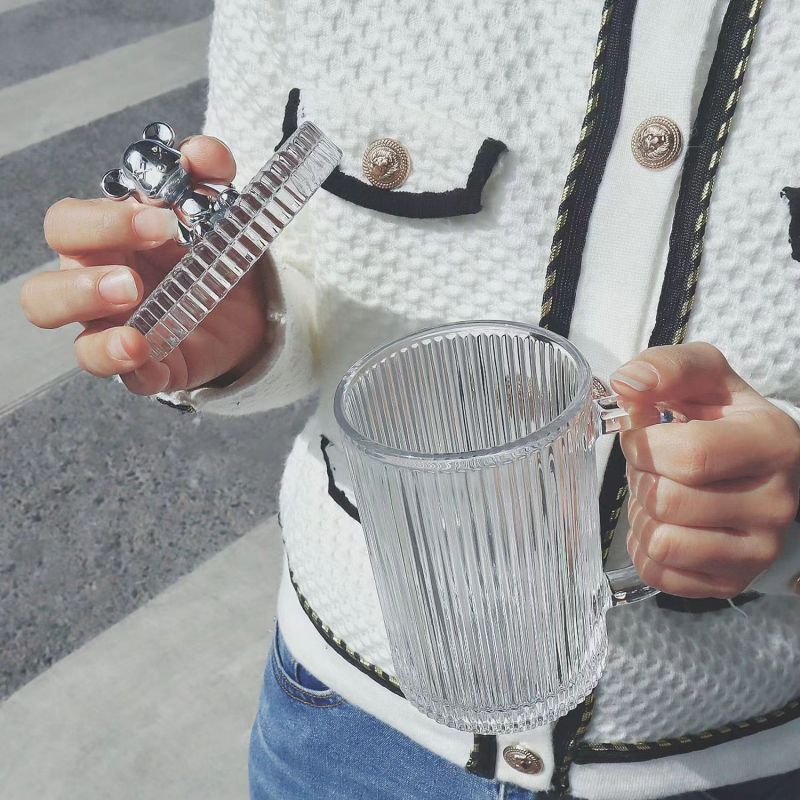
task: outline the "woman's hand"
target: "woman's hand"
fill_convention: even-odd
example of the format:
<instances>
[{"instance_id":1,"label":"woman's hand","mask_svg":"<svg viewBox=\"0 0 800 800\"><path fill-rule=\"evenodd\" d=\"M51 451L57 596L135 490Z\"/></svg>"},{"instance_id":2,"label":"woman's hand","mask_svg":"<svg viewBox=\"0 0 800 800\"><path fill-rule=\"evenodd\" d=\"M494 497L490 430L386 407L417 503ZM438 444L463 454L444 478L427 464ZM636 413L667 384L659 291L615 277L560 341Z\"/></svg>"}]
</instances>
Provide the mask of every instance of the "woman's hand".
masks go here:
<instances>
[{"instance_id":1,"label":"woman's hand","mask_svg":"<svg viewBox=\"0 0 800 800\"><path fill-rule=\"evenodd\" d=\"M621 433L621 444L628 463L630 533L627 546L634 564L645 582L672 594L690 597L732 598L746 589L779 555L785 533L797 514L800 479L800 429L795 421L753 390L730 366L719 350L704 342L648 349L610 376L612 385L626 407L647 406L660 401L690 417L689 423L657 425Z\"/></svg>"},{"instance_id":2,"label":"woman's hand","mask_svg":"<svg viewBox=\"0 0 800 800\"><path fill-rule=\"evenodd\" d=\"M55 203L47 212L44 225L47 242L60 256L60 270L36 274L22 286L21 303L28 319L39 327L54 328L80 321L85 329L75 340L75 355L79 366L97 377L118 374L133 393L148 395L161 391L197 387L221 376L231 379L244 372L256 359L265 345L266 319L264 290L256 269L251 270L195 331L162 362L151 361L145 337L137 330L123 325L132 312L186 251L172 240L178 222L170 210L148 207L131 200L120 202L107 199L82 200L67 198ZM188 169L199 179L228 183L235 175L235 162L229 150L218 140L203 136L190 137L181 148Z\"/></svg>"}]
</instances>

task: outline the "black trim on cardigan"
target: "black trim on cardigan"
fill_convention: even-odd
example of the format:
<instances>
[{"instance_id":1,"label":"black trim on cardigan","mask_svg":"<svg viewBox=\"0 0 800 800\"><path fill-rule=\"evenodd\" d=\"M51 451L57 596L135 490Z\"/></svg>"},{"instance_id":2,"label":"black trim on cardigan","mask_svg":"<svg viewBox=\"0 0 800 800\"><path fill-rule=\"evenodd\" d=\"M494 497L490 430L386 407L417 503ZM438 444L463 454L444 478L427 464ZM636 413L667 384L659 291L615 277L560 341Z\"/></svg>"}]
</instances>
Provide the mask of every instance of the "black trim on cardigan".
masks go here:
<instances>
[{"instance_id":1,"label":"black trim on cardigan","mask_svg":"<svg viewBox=\"0 0 800 800\"><path fill-rule=\"evenodd\" d=\"M618 127L626 83L633 19L637 4L636 0L606 0L603 7L585 115L559 207L543 292L540 325L564 336L569 335L589 222L598 190ZM558 797L569 795L569 773L573 753L580 744L590 722L594 705L594 691L572 711L557 721L554 731L554 751L553 794ZM601 531L604 540L610 537L618 512L605 500L609 492L617 499L616 489L604 482L600 497Z\"/></svg>"},{"instance_id":2,"label":"black trim on cardigan","mask_svg":"<svg viewBox=\"0 0 800 800\"><path fill-rule=\"evenodd\" d=\"M465 768L469 772L480 777L491 779L495 777L497 753L498 748L496 735L474 733L473 747Z\"/></svg>"},{"instance_id":3,"label":"black trim on cardigan","mask_svg":"<svg viewBox=\"0 0 800 800\"><path fill-rule=\"evenodd\" d=\"M791 248L791 255L794 260L800 261L800 188L787 187L782 188L781 196L787 200L790 214L789 235L789 241Z\"/></svg>"},{"instance_id":4,"label":"black trim on cardigan","mask_svg":"<svg viewBox=\"0 0 800 800\"><path fill-rule=\"evenodd\" d=\"M568 338L582 265L582 260L591 216L608 157L619 125L627 75L633 19L637 0L618 0L606 4L593 69L587 109L558 210L556 224L546 276L540 325Z\"/></svg>"},{"instance_id":5,"label":"black trim on cardigan","mask_svg":"<svg viewBox=\"0 0 800 800\"><path fill-rule=\"evenodd\" d=\"M669 242L669 249L655 321L648 346L673 345L683 341L696 290L703 249L704 236L715 182L745 76L763 0L730 0L719 32L717 45L687 147Z\"/></svg>"},{"instance_id":6,"label":"black trim on cardigan","mask_svg":"<svg viewBox=\"0 0 800 800\"><path fill-rule=\"evenodd\" d=\"M326 467L328 482L328 494L351 518L360 523L360 516L357 508L350 500L345 493L336 483L330 459L327 452L328 447L332 446L332 442L323 434L321 437L321 450Z\"/></svg>"},{"instance_id":7,"label":"black trim on cardigan","mask_svg":"<svg viewBox=\"0 0 800 800\"><path fill-rule=\"evenodd\" d=\"M687 147L669 242L669 250L657 309L656 320L648 342L648 347L678 344L684 340L698 280L703 248L704 234L716 177L744 78L761 6L760 2L752 0L730 0L718 37L717 45ZM708 610L708 599L690 600L665 595L659 599L659 605L672 602L675 610L690 611L693 607L700 612ZM621 484L625 482L624 467L618 477Z\"/></svg>"},{"instance_id":8,"label":"black trim on cardigan","mask_svg":"<svg viewBox=\"0 0 800 800\"><path fill-rule=\"evenodd\" d=\"M184 413L196 413L196 409L192 405L180 403L175 403L164 398L160 397L154 398L160 403L174 409Z\"/></svg>"},{"instance_id":9,"label":"black trim on cardigan","mask_svg":"<svg viewBox=\"0 0 800 800\"><path fill-rule=\"evenodd\" d=\"M345 173L337 166L322 185L324 189L344 200L366 208L390 215L416 219L443 218L478 213L482 208L481 198L482 191L500 156L507 148L503 142L487 137L479 149L464 187L460 187L441 192L409 192L380 188ZM297 128L300 90L296 88L290 91L284 115L281 140L276 147L276 151Z\"/></svg>"},{"instance_id":10,"label":"black trim on cardigan","mask_svg":"<svg viewBox=\"0 0 800 800\"><path fill-rule=\"evenodd\" d=\"M297 583L290 564L289 569L290 579L302 609L327 644L349 663L393 693L401 697L405 696L398 684L396 678L365 659L345 642L334 634L331 628L319 617L301 591Z\"/></svg>"},{"instance_id":11,"label":"black trim on cardigan","mask_svg":"<svg viewBox=\"0 0 800 800\"><path fill-rule=\"evenodd\" d=\"M714 598L688 598L661 593L655 597L656 605L665 610L684 613L701 613L721 611L733 607L740 607L763 596L757 591L747 591L729 600Z\"/></svg>"},{"instance_id":12,"label":"black trim on cardigan","mask_svg":"<svg viewBox=\"0 0 800 800\"><path fill-rule=\"evenodd\" d=\"M646 761L669 756L696 752L757 733L777 727L800 717L800 698L796 698L780 708L765 714L698 733L653 741L628 743L622 742L587 744L577 746L573 761L577 764L617 763L629 763Z\"/></svg>"}]
</instances>

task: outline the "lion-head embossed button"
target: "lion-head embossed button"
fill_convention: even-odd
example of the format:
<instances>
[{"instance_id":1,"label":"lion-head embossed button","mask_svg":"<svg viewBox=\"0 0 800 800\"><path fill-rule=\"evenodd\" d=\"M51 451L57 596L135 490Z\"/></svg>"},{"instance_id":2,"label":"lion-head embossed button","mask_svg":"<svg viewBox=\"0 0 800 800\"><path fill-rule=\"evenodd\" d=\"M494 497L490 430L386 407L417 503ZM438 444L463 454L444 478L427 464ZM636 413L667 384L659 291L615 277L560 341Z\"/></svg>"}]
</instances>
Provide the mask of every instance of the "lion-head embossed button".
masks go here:
<instances>
[{"instance_id":1,"label":"lion-head embossed button","mask_svg":"<svg viewBox=\"0 0 800 800\"><path fill-rule=\"evenodd\" d=\"M503 751L503 758L512 768L520 772L531 775L535 775L541 773L544 767L544 763L539 755L529 748L520 744L507 746Z\"/></svg>"},{"instance_id":2,"label":"lion-head embossed button","mask_svg":"<svg viewBox=\"0 0 800 800\"><path fill-rule=\"evenodd\" d=\"M371 142L368 146L363 156L362 163L362 171L365 178L374 186L386 189L393 189L402 185L407 179L410 169L410 157L407 149L399 142L390 138L384 138Z\"/></svg>"},{"instance_id":3,"label":"lion-head embossed button","mask_svg":"<svg viewBox=\"0 0 800 800\"><path fill-rule=\"evenodd\" d=\"M632 137L631 145L634 157L639 164L650 169L662 169L674 163L683 148L683 139L679 128L671 119L661 116L654 116L645 120L637 126Z\"/></svg>"}]
</instances>

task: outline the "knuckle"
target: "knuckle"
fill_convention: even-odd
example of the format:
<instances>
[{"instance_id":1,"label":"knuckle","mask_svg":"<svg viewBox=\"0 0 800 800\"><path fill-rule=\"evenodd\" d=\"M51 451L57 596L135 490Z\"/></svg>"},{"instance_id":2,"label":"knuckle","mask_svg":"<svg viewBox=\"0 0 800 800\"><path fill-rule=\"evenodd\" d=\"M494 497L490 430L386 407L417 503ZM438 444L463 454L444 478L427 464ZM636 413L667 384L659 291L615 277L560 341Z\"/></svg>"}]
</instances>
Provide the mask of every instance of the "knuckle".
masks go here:
<instances>
[{"instance_id":1,"label":"knuckle","mask_svg":"<svg viewBox=\"0 0 800 800\"><path fill-rule=\"evenodd\" d=\"M780 412L773 417L775 423L774 428L773 441L779 443L778 462L786 466L796 468L800 465L800 430L794 420Z\"/></svg>"},{"instance_id":2,"label":"knuckle","mask_svg":"<svg viewBox=\"0 0 800 800\"><path fill-rule=\"evenodd\" d=\"M755 566L765 568L771 565L778 557L782 549L782 539L780 535L775 533L769 533L758 536L754 548L754 555L753 559Z\"/></svg>"},{"instance_id":3,"label":"knuckle","mask_svg":"<svg viewBox=\"0 0 800 800\"><path fill-rule=\"evenodd\" d=\"M58 293L63 304L75 312L89 301L96 301L100 296L97 288L98 278L89 272L82 270L74 270L64 274L66 278L60 282Z\"/></svg>"},{"instance_id":4,"label":"knuckle","mask_svg":"<svg viewBox=\"0 0 800 800\"><path fill-rule=\"evenodd\" d=\"M783 529L792 523L796 518L798 511L798 498L796 494L788 491L783 491L771 502L767 505L767 524L778 529Z\"/></svg>"},{"instance_id":5,"label":"knuckle","mask_svg":"<svg viewBox=\"0 0 800 800\"><path fill-rule=\"evenodd\" d=\"M698 341L687 345L687 349L691 348L697 353L703 356L705 360L709 361L712 365L721 367L729 364L721 350L711 343L704 341Z\"/></svg>"}]
</instances>

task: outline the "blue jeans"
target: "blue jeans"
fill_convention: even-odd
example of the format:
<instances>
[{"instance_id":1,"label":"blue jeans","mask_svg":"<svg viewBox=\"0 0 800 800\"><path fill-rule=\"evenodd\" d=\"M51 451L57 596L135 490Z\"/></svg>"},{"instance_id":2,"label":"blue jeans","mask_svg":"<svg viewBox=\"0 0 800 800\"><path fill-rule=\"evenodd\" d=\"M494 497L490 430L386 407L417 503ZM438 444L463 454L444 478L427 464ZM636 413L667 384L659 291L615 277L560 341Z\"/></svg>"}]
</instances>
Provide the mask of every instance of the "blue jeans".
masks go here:
<instances>
[{"instance_id":1,"label":"blue jeans","mask_svg":"<svg viewBox=\"0 0 800 800\"><path fill-rule=\"evenodd\" d=\"M278 631L267 663L258 714L251 735L249 762L250 800L437 800L537 800L537 793L476 776L434 754L350 703L320 682L292 656ZM800 796L800 771L721 790L686 794L671 800L797 800Z\"/></svg>"}]
</instances>

